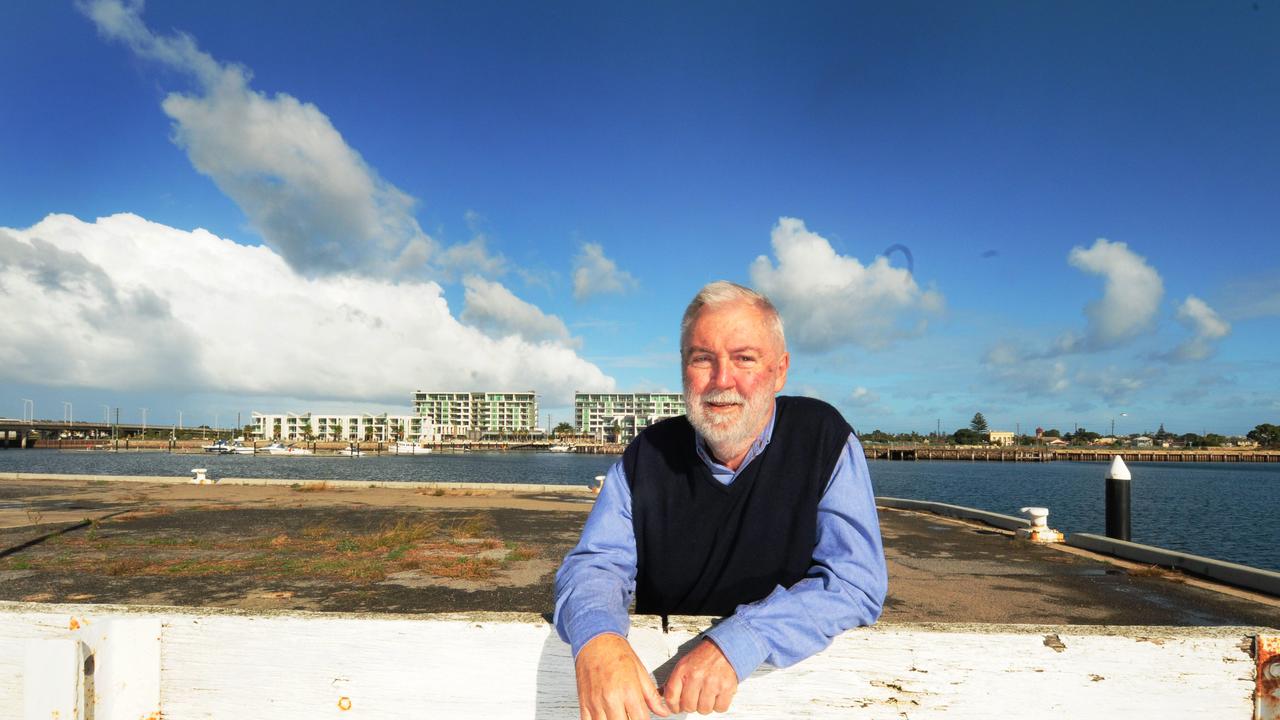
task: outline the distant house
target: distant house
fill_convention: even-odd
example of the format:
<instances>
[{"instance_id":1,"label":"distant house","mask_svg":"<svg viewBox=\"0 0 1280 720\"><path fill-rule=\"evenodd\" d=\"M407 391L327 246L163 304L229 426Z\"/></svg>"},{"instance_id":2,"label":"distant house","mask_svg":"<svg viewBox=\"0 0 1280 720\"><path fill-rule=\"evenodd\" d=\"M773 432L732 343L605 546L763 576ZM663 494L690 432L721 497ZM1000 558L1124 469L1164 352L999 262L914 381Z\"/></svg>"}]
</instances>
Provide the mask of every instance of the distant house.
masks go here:
<instances>
[{"instance_id":1,"label":"distant house","mask_svg":"<svg viewBox=\"0 0 1280 720\"><path fill-rule=\"evenodd\" d=\"M1069 443L1061 438L1053 437L1049 437L1045 442L1046 445L1050 447L1060 447L1069 445Z\"/></svg>"},{"instance_id":2,"label":"distant house","mask_svg":"<svg viewBox=\"0 0 1280 720\"><path fill-rule=\"evenodd\" d=\"M1098 445L1109 446L1115 444L1118 440L1114 437L1101 437L1093 441L1093 445Z\"/></svg>"},{"instance_id":3,"label":"distant house","mask_svg":"<svg viewBox=\"0 0 1280 720\"><path fill-rule=\"evenodd\" d=\"M1133 446L1141 448L1148 448L1153 447L1153 440L1151 437L1143 436L1139 436L1132 439Z\"/></svg>"},{"instance_id":4,"label":"distant house","mask_svg":"<svg viewBox=\"0 0 1280 720\"><path fill-rule=\"evenodd\" d=\"M1014 432L1002 431L991 431L989 434L989 441L991 445L1006 446L1014 445L1015 440Z\"/></svg>"}]
</instances>

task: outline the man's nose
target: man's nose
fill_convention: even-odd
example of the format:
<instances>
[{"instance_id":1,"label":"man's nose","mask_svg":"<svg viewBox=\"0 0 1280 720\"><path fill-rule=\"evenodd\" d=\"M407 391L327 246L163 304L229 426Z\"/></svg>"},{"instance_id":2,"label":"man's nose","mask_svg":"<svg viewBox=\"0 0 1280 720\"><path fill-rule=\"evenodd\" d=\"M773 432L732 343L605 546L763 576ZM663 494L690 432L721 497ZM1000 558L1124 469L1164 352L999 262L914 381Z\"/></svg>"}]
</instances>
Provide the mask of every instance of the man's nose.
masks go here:
<instances>
[{"instance_id":1,"label":"man's nose","mask_svg":"<svg viewBox=\"0 0 1280 720\"><path fill-rule=\"evenodd\" d=\"M717 362L713 371L712 377L712 381L717 389L724 389L732 387L734 383L731 364L726 362Z\"/></svg>"}]
</instances>

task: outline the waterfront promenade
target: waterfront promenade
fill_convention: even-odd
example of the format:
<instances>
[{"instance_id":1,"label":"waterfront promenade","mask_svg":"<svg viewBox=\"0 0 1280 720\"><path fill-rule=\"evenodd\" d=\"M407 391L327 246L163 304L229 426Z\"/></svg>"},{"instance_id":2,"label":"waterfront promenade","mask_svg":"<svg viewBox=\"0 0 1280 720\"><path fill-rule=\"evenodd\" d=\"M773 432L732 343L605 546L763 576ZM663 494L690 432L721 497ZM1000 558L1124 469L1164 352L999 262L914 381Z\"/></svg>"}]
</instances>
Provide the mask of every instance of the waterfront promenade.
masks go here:
<instances>
[{"instance_id":1,"label":"waterfront promenade","mask_svg":"<svg viewBox=\"0 0 1280 720\"><path fill-rule=\"evenodd\" d=\"M1006 446L888 445L864 443L864 454L867 459L898 461L939 460L985 462L1110 462L1117 454L1127 462L1192 463L1280 463L1280 450L1222 447L1179 449L1098 446L1051 448L1043 446ZM16 449L37 448L73 451L162 452L201 454L213 440L185 440L177 441L123 437L116 439L49 439L29 440L24 437L0 438L0 448L8 447ZM437 442L429 446L436 452L546 451L554 446L568 446L573 453L586 454L620 455L626 444L546 439L503 439L499 440L454 440ZM290 444L320 455L334 455L356 446L365 454L389 454L393 451L389 443L372 441L362 442L300 441ZM266 441L245 441L246 445L259 450L272 443Z\"/></svg>"},{"instance_id":2,"label":"waterfront promenade","mask_svg":"<svg viewBox=\"0 0 1280 720\"><path fill-rule=\"evenodd\" d=\"M193 485L181 477L168 482L102 480L0 480L0 599L18 601L131 603L347 611L439 612L465 610L550 612L550 576L577 536L594 497L586 489L549 486L504 486L262 480L250 485ZM880 515L891 579L885 621L1196 625L1269 625L1280 620L1280 600L1060 545L1042 546L1014 540L1010 530L882 505Z\"/></svg>"},{"instance_id":3,"label":"waterfront promenade","mask_svg":"<svg viewBox=\"0 0 1280 720\"><path fill-rule=\"evenodd\" d=\"M594 498L588 491L563 487L288 481L193 486L185 478L48 480L0 479L0 718L67 716L93 706L96 718L258 716L285 718L343 717L576 718L571 658L547 624L554 568L576 537ZM842 635L828 651L786 670L760 669L742 688L730 718L973 718L1041 712L1076 718L1154 711L1162 717L1249 717L1257 705L1269 720L1278 717L1255 688L1280 618L1280 599L1069 547L1031 545L999 527L882 505L880 512L891 586L881 623ZM674 617L668 628L641 616L631 632L639 653L660 679L707 619ZM496 662L504 666L502 683L492 681Z\"/></svg>"},{"instance_id":4,"label":"waterfront promenade","mask_svg":"<svg viewBox=\"0 0 1280 720\"><path fill-rule=\"evenodd\" d=\"M563 487L291 481L193 486L186 478L47 480L27 477L0 481L0 718L50 716L44 709L96 706L96 718L143 717L261 716L268 706L277 718L418 716L542 718L576 718L571 658L547 625L554 568L576 537L594 498L588 491ZM1161 717L1249 717L1264 648L1280 630L1280 599L1073 548L1028 544L1001 527L886 506L880 508L891 590L878 626L844 634L827 652L787 670L760 670L744 685L731 717L990 717L992 713L1059 712L1064 717L1107 717L1113 712L1159 711ZM674 619L666 631L653 619L636 618L633 640L659 680L706 619ZM90 651L103 671L90 679L83 659ZM505 667L500 684L486 671L499 661Z\"/></svg>"}]
</instances>

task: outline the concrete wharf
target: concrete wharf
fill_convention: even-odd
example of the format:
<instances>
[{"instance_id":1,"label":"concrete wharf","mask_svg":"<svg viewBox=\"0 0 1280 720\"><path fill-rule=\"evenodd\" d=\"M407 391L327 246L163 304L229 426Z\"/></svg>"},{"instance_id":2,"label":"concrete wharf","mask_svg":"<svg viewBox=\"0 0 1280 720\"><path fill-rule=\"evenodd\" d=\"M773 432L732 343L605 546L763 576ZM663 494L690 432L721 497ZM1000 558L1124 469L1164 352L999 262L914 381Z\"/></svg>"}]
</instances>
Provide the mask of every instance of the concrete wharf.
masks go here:
<instances>
[{"instance_id":1,"label":"concrete wharf","mask_svg":"<svg viewBox=\"0 0 1280 720\"><path fill-rule=\"evenodd\" d=\"M554 561L579 531L593 496L577 489L514 485L497 491L480 486L249 480L195 486L186 478L5 478L0 478L0 581L0 718L264 716L299 719L332 716L577 718L571 657L546 622ZM891 588L880 623L843 634L827 651L785 670L763 668L743 685L729 718L972 718L1053 713L1057 717L1280 718L1280 594L1254 591L1069 545L1038 545L1014 538L1018 518L884 498L879 501ZM70 542L44 551L40 538L61 530L132 543L154 561L181 536L193 547L241 558L254 544L247 529L265 519L269 533L307 534L323 517L348 531L409 518L431 519L488 516L499 543L542 538L545 555L523 594L498 579L467 588L396 582L199 576L109 570L134 567L109 553L78 572L60 572L42 559L75 566L75 554L109 546ZM660 681L709 619L674 617L668 626L643 616L633 623L632 640ZM278 537L263 547L290 547ZM240 532L240 544L223 541Z\"/></svg>"}]
</instances>

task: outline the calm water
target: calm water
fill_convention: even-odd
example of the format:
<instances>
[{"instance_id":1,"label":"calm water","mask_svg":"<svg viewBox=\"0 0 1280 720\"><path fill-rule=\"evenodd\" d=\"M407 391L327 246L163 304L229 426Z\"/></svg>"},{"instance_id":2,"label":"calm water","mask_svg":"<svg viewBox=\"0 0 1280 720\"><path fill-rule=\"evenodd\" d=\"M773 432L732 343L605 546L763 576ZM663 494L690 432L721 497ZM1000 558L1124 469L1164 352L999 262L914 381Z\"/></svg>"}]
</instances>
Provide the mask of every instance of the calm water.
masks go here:
<instances>
[{"instance_id":1,"label":"calm water","mask_svg":"<svg viewBox=\"0 0 1280 720\"><path fill-rule=\"evenodd\" d=\"M375 456L356 458L261 456L213 456L42 450L0 450L0 471L136 475L188 475L192 467L207 467L212 477L526 483L582 485L606 471L617 456L534 453L485 453L437 454L415 457ZM1280 464L1132 464L1132 529L1134 541L1280 571ZM1036 505L1049 507L1051 526L1066 532L1104 533L1104 464L1080 463L1013 464L1001 463L871 461L870 466L876 494L950 503L1015 515L1022 506Z\"/></svg>"}]
</instances>

